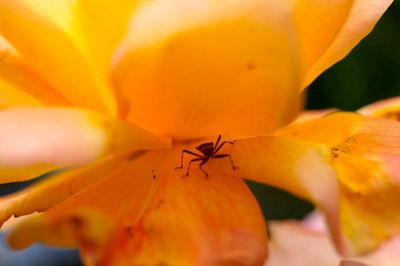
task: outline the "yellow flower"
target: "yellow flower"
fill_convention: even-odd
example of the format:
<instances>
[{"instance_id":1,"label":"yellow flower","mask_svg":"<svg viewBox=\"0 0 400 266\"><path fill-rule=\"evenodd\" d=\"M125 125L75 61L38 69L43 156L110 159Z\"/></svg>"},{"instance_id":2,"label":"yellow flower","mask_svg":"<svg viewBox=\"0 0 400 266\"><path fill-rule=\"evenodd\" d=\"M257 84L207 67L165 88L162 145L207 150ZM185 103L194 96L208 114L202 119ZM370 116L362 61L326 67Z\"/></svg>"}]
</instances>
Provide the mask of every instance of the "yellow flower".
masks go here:
<instances>
[{"instance_id":1,"label":"yellow flower","mask_svg":"<svg viewBox=\"0 0 400 266\"><path fill-rule=\"evenodd\" d=\"M65 170L16 194L0 199L0 223L11 217L45 210L43 215L22 225L10 237L11 246L22 248L37 240L56 245L78 245L85 264L118 265L261 265L267 256L267 237L265 223L257 204L241 177L276 185L302 196L308 195L306 174L318 169L325 173L320 178L335 186L336 182L329 164L323 164L330 154L324 147L292 140L284 136L271 136L275 131L291 121L301 106L301 91L324 70L345 56L371 29L392 1L274 1L254 0L190 1L168 0L144 1L45 1L12 0L0 2L0 32L5 39L1 41L0 90L0 140L0 183L31 179L46 172L60 168ZM219 134L227 141L238 140L232 145L228 143L218 153L232 156L209 160L202 171L194 165L183 179L189 160L186 154L182 170L174 168L180 165L182 150L193 150L199 144L215 141ZM324 202L325 189L312 190L313 201Z\"/></svg>"}]
</instances>

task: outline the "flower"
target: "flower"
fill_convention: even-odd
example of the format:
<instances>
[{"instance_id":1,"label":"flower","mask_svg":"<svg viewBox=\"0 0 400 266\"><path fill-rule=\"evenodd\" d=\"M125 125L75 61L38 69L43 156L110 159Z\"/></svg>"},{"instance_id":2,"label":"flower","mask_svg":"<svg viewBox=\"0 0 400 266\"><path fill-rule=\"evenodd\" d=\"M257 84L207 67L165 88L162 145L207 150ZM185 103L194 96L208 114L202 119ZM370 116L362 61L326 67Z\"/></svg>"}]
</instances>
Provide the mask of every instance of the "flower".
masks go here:
<instances>
[{"instance_id":1,"label":"flower","mask_svg":"<svg viewBox=\"0 0 400 266\"><path fill-rule=\"evenodd\" d=\"M304 155L302 147L309 149L309 142L298 148L299 141L271 135L278 129L290 122L300 109L302 96L298 93L327 68L345 56L371 29L392 1L260 1L182 1L174 0L106 2L85 0L69 1L34 1L19 0L0 2L0 31L4 39L1 46L0 88L2 92L0 119L2 146L0 150L0 183L31 179L46 172L58 169L62 171L20 192L1 199L0 221L38 211L45 213L19 226L10 236L10 245L22 249L37 240L56 245L78 245L85 264L118 265L218 265L222 264L261 265L267 255L267 237L265 223L257 204L241 177L247 178L281 186L281 181L289 191L303 195L303 182L308 185L308 181L291 176L291 170L326 170L323 177L328 183L335 184L330 166L321 163L325 158L311 156L325 150L316 144ZM183 149L191 150L201 143L215 140L220 133L227 140L238 140L234 145L225 145L220 153L229 154L240 168L234 170L229 160L210 160L205 166L208 178L196 166L191 169L187 178L182 178L184 171L176 170ZM277 176L287 175L286 179L276 180ZM287 154L293 147L297 152ZM304 168L294 167L293 162Z\"/></svg>"}]
</instances>

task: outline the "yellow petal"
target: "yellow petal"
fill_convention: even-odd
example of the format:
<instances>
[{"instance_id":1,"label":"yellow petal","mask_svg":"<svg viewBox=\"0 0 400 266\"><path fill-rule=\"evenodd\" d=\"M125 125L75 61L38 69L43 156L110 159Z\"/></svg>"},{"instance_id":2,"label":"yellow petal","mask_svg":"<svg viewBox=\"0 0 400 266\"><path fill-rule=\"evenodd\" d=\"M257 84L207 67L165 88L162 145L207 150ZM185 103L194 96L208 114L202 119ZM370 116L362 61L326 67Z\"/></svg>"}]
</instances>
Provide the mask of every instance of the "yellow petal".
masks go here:
<instances>
[{"instance_id":1,"label":"yellow petal","mask_svg":"<svg viewBox=\"0 0 400 266\"><path fill-rule=\"evenodd\" d=\"M50 173L55 170L61 167L52 164L42 163L35 163L37 164L27 166L9 167L11 166L0 165L0 184L8 183L24 181L36 178L48 173Z\"/></svg>"},{"instance_id":2,"label":"yellow petal","mask_svg":"<svg viewBox=\"0 0 400 266\"><path fill-rule=\"evenodd\" d=\"M364 115L378 117L380 117L397 121L400 121L400 96L398 97L394 97L392 98L379 101L362 108L362 109L358 110L358 112Z\"/></svg>"},{"instance_id":3,"label":"yellow petal","mask_svg":"<svg viewBox=\"0 0 400 266\"><path fill-rule=\"evenodd\" d=\"M122 111L126 114L129 120L142 126L151 132L180 139L194 139L218 135L252 136L268 134L293 118L294 109L298 107L298 82L295 64L297 59L292 49L287 3L279 1L183 1L160 0L144 3L137 12L134 19L119 62L115 70L114 77L121 101L126 103Z\"/></svg>"},{"instance_id":4,"label":"yellow petal","mask_svg":"<svg viewBox=\"0 0 400 266\"><path fill-rule=\"evenodd\" d=\"M293 137L301 140L325 145L331 149L332 165L335 169L338 177L340 196L340 228L344 234L345 239L346 252L360 254L373 250L393 235L400 233L400 211L399 207L400 197L398 179L399 181L400 151L400 123L393 121L368 117L347 113L336 113L316 120L290 126L278 133L287 137Z\"/></svg>"},{"instance_id":5,"label":"yellow petal","mask_svg":"<svg viewBox=\"0 0 400 266\"><path fill-rule=\"evenodd\" d=\"M354 46L371 31L373 27L388 7L394 1L390 0L346 0L336 1L302 0L296 2L294 9L294 14L297 42L299 49L301 64L302 89L307 86L319 75L328 68L348 54Z\"/></svg>"},{"instance_id":6,"label":"yellow petal","mask_svg":"<svg viewBox=\"0 0 400 266\"><path fill-rule=\"evenodd\" d=\"M38 1L20 0L16 1L1 1L0 6L0 31L40 75L46 79L55 89L69 101L78 106L90 108L100 111L107 111L115 115L117 106L109 80L109 70L113 53L123 36L134 5L138 1L121 1L117 3L106 1L83 0L75 1L48 1L44 0Z\"/></svg>"},{"instance_id":7,"label":"yellow petal","mask_svg":"<svg viewBox=\"0 0 400 266\"><path fill-rule=\"evenodd\" d=\"M61 105L68 105L68 102L55 92L35 73L32 70L20 57L11 45L3 39L0 34L0 108L15 106L26 106Z\"/></svg>"},{"instance_id":8,"label":"yellow petal","mask_svg":"<svg viewBox=\"0 0 400 266\"><path fill-rule=\"evenodd\" d=\"M272 185L284 188L297 195L304 198L318 198L326 194L319 185L331 180L335 181L333 169L329 166L330 160L330 150L321 145L310 143L302 142L285 138L275 137L259 137L250 139L238 140L227 152L231 154L238 166L238 170L243 177L262 182L267 182ZM316 179L309 178L308 173L314 173L310 175ZM307 166L303 165L304 162L310 162Z\"/></svg>"},{"instance_id":9,"label":"yellow petal","mask_svg":"<svg viewBox=\"0 0 400 266\"><path fill-rule=\"evenodd\" d=\"M345 112L337 112L316 119L305 121L302 123L296 123L280 129L276 133L277 136L290 137L310 142L314 142L328 145L329 147L333 147L343 142L351 137L353 133L353 127L363 120L363 117L355 113Z\"/></svg>"},{"instance_id":10,"label":"yellow petal","mask_svg":"<svg viewBox=\"0 0 400 266\"><path fill-rule=\"evenodd\" d=\"M397 122L383 121L369 121L360 125L360 129L353 138L355 142L347 144L338 153L335 163L341 185L342 199L341 198L342 227L349 240L350 250L356 253L364 253L370 251L395 234L400 233L400 210L399 206L400 200L400 187L398 181L400 177L400 127Z\"/></svg>"},{"instance_id":11,"label":"yellow petal","mask_svg":"<svg viewBox=\"0 0 400 266\"><path fill-rule=\"evenodd\" d=\"M84 167L59 173L56 173L33 185L16 193L0 198L0 225L12 216L16 217L32 213L45 211L50 208L73 195L98 180L110 175L124 165L130 156L116 156L96 162Z\"/></svg>"},{"instance_id":12,"label":"yellow petal","mask_svg":"<svg viewBox=\"0 0 400 266\"><path fill-rule=\"evenodd\" d=\"M49 108L45 109L35 108L16 108L0 111L0 139L2 144L0 148L0 183L5 183L30 179L56 168L71 166L78 166L95 160L105 155L131 150L159 148L169 146L168 142L159 139L139 127L95 113L70 109Z\"/></svg>"}]
</instances>

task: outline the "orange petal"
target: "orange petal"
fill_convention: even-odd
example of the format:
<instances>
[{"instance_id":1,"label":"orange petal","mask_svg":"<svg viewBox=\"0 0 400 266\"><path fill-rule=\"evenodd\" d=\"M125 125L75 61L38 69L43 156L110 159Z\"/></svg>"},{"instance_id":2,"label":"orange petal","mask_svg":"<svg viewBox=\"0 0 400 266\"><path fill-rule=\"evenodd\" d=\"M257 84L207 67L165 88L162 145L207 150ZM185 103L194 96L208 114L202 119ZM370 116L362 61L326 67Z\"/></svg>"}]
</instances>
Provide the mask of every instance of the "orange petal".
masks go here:
<instances>
[{"instance_id":1,"label":"orange petal","mask_svg":"<svg viewBox=\"0 0 400 266\"><path fill-rule=\"evenodd\" d=\"M126 163L127 156L116 156L96 162L84 167L64 172L55 174L17 193L11 194L4 197L0 198L0 225L12 216L16 217L33 213L37 211L45 211L64 200L70 197L96 181L110 175L120 167L123 167ZM131 158L132 154L127 157Z\"/></svg>"},{"instance_id":2,"label":"orange petal","mask_svg":"<svg viewBox=\"0 0 400 266\"><path fill-rule=\"evenodd\" d=\"M297 43L300 55L301 65L302 88L306 87L320 74L335 63L345 57L358 42L368 34L379 19L393 1L391 0L350 0L336 1L302 0L296 2L294 14Z\"/></svg>"},{"instance_id":3,"label":"orange petal","mask_svg":"<svg viewBox=\"0 0 400 266\"><path fill-rule=\"evenodd\" d=\"M380 117L397 121L400 121L400 96L399 96L397 97L396 97L379 101L362 108L362 109L358 110L358 112L364 115L378 117Z\"/></svg>"},{"instance_id":4,"label":"orange petal","mask_svg":"<svg viewBox=\"0 0 400 266\"><path fill-rule=\"evenodd\" d=\"M97 159L102 156L109 154L138 149L147 149L165 147L170 144L153 136L139 127L93 113L69 109L50 108L46 109L34 108L16 108L14 109L7 109L0 112L0 139L2 144L0 148L0 183L5 183L30 179L56 168L81 165Z\"/></svg>"},{"instance_id":5,"label":"orange petal","mask_svg":"<svg viewBox=\"0 0 400 266\"><path fill-rule=\"evenodd\" d=\"M115 114L116 110L116 101L109 80L109 70L113 53L123 36L134 5L138 1L118 1L118 3L103 1L82 0L76 1L41 1L14 0L10 1L2 1L0 5L0 31L14 46L36 71L42 75L55 89L69 101L78 106L90 108L100 111L108 111Z\"/></svg>"},{"instance_id":6,"label":"orange petal","mask_svg":"<svg viewBox=\"0 0 400 266\"><path fill-rule=\"evenodd\" d=\"M47 240L47 233L42 228L52 224L51 230L57 233L57 227L53 225L58 222L61 231L64 220L68 222L68 213L73 213L77 206L94 209L108 219L116 228L111 233L105 247L93 250L85 250L85 239L78 241L83 249L83 256L87 264L98 262L102 265L154 265L160 263L171 265L229 265L234 264L261 265L265 258L267 244L265 223L256 201L242 180L229 174L223 174L215 169L216 161L208 167L210 176L206 179L203 174L197 167L192 169L188 178L181 178L182 172L174 169L180 158L181 150L176 149L172 151L151 151L133 161L126 170L122 170L111 177L102 180L75 195L49 211L43 216L46 223L38 222L38 232L44 232L39 237L35 233L37 224L33 226L25 225L26 230L19 229L11 236L12 246L23 247L37 239L54 244L52 236ZM71 235L63 236L71 243ZM90 254L98 256L94 258ZM76 237L72 240L77 241Z\"/></svg>"},{"instance_id":7,"label":"orange petal","mask_svg":"<svg viewBox=\"0 0 400 266\"><path fill-rule=\"evenodd\" d=\"M204 173L194 166L188 178L181 178L182 172L173 169L181 153L180 149L165 155L170 158L165 164L166 168L162 169L156 178L158 186L154 196L147 206L139 220L131 219L132 223L130 227L119 230L115 238L109 244L102 262L106 265L154 265L158 264L175 265L261 265L266 258L266 237L265 224L257 202L247 187L241 179L228 174L223 174L216 169L217 161L208 166L209 177L205 178Z\"/></svg>"},{"instance_id":8,"label":"orange petal","mask_svg":"<svg viewBox=\"0 0 400 266\"><path fill-rule=\"evenodd\" d=\"M344 233L347 252L359 254L371 251L393 235L400 233L400 211L399 207L400 197L399 189L400 143L400 123L392 121L368 117L347 113L338 113L316 120L290 126L277 133L282 136L293 137L304 141L323 144L331 149L332 165L335 169L338 177L340 194L340 228Z\"/></svg>"},{"instance_id":9,"label":"orange petal","mask_svg":"<svg viewBox=\"0 0 400 266\"><path fill-rule=\"evenodd\" d=\"M12 46L0 36L0 108L25 105L32 106L55 105L69 105L66 101L49 87L37 74L33 72L30 68L19 56Z\"/></svg>"},{"instance_id":10,"label":"orange petal","mask_svg":"<svg viewBox=\"0 0 400 266\"><path fill-rule=\"evenodd\" d=\"M234 161L239 166L237 171L242 177L274 186L285 190L299 197L310 200L326 213L329 219L334 240L340 249L343 246L341 234L339 230L338 203L339 198L337 180L335 171L331 164L331 150L322 144L308 142L282 137L259 137L254 138L239 140L231 147L225 151L231 155ZM228 169L231 166L226 161Z\"/></svg>"},{"instance_id":11,"label":"orange petal","mask_svg":"<svg viewBox=\"0 0 400 266\"><path fill-rule=\"evenodd\" d=\"M17 225L8 237L8 242L13 249L22 249L32 244L33 241L40 241L50 245L54 245L64 247L75 247L79 244L88 250L96 250L100 245L106 241L107 234L110 230L111 226L103 216L92 209L78 208L67 215L49 218L44 215L39 215L32 217L30 217Z\"/></svg>"},{"instance_id":12,"label":"orange petal","mask_svg":"<svg viewBox=\"0 0 400 266\"><path fill-rule=\"evenodd\" d=\"M161 135L172 136L177 139L196 139L220 134L240 137L269 134L293 118L294 109L298 107L296 60L292 47L287 3L280 1L204 1L159 0L145 3L137 12L131 26L130 35L127 39L119 62L115 70L114 80L125 106L122 111L127 115L129 120L142 126L151 132Z\"/></svg>"},{"instance_id":13,"label":"orange petal","mask_svg":"<svg viewBox=\"0 0 400 266\"><path fill-rule=\"evenodd\" d=\"M383 246L374 252L363 257L347 259L341 258L335 251L334 247L329 240L329 236L325 230L316 229L309 225L309 222L301 222L289 221L277 222L270 222L271 239L270 244L270 258L267 262L266 266L279 266L283 265L298 266L320 265L329 266L338 266L341 260L340 266L379 266L397 266L400 259L400 239L398 236L384 243ZM313 220L322 218L318 216L313 218Z\"/></svg>"},{"instance_id":14,"label":"orange petal","mask_svg":"<svg viewBox=\"0 0 400 266\"><path fill-rule=\"evenodd\" d=\"M154 181L155 172L160 160L160 152L154 151L150 151L139 157L128 158L128 160L108 177L98 181L85 189L74 195L51 210L48 214L50 216L56 216L64 214L74 210L76 206L92 208L106 216L114 222L124 223L128 212L130 220L138 216L149 194L155 185L155 179Z\"/></svg>"},{"instance_id":15,"label":"orange petal","mask_svg":"<svg viewBox=\"0 0 400 266\"><path fill-rule=\"evenodd\" d=\"M121 162L115 161L110 161L103 164L95 164L88 169L78 170L74 173L65 175L62 179L54 179L52 183L43 183L43 187L48 186L43 192L55 189L51 202L55 203L60 200L66 199L39 217L25 223L13 233L10 239L11 245L16 248L24 248L36 241L40 241L55 245L79 245L82 249L91 240L86 238L86 230L91 231L91 226L75 228L74 217L79 216L79 224L91 224L94 219L91 214L100 219L102 225L106 227L113 227L127 224L127 219L134 219L138 217L147 198L151 196L151 191L156 185L153 174L160 161L159 152L155 151L146 153L139 157L134 156L126 158ZM97 233L94 249L86 252L97 252L98 246L109 237L106 230ZM30 203L31 206L39 206L50 207L48 203L43 202L45 198L34 194L32 200L41 201L37 203ZM59 196L70 189L76 193L65 199ZM65 185L66 188L56 188L60 185ZM103 179L105 172L110 173ZM118 167L113 167L116 163L120 163ZM77 187L80 191L74 191ZM97 173L97 177L92 175ZM56 195L57 191L60 195Z\"/></svg>"},{"instance_id":16,"label":"orange petal","mask_svg":"<svg viewBox=\"0 0 400 266\"><path fill-rule=\"evenodd\" d=\"M89 185L74 194L40 216L27 221L13 231L9 239L11 246L19 249L27 247L37 240L49 244L61 246L79 246L84 260L86 255L91 258L104 247L105 241L111 236L109 230L118 225L123 226L136 220L140 213L147 198L151 196L151 190L157 185L153 177L155 167L160 163L160 152L153 151L138 157L133 156L128 157L128 161L124 161L107 176ZM101 168L92 167L87 174L102 173L111 165L97 165ZM88 181L95 181L95 177L86 176L84 183ZM63 184L54 180L54 184L48 184L50 190L54 185ZM75 176L71 181L82 183ZM48 204L39 202L33 204L44 205ZM38 196L32 200L41 201ZM62 180L67 182L71 179L67 175L67 180ZM64 189L58 189L62 195ZM55 195L56 201L58 196Z\"/></svg>"}]
</instances>

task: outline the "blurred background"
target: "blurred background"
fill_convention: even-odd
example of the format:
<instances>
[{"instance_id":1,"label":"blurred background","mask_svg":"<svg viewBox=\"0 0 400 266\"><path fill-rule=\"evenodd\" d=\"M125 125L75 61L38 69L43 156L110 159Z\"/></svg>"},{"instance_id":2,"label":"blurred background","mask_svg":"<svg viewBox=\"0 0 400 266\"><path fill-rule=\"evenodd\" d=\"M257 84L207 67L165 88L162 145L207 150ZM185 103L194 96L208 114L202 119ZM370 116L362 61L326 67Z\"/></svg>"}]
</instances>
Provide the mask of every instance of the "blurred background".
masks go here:
<instances>
[{"instance_id":1,"label":"blurred background","mask_svg":"<svg viewBox=\"0 0 400 266\"><path fill-rule=\"evenodd\" d=\"M378 100L400 95L400 2L396 0L376 26L373 32L358 45L345 59L338 63L323 74L310 86L308 92L307 109L321 109L333 107L352 111ZM73 250L54 249L41 245L35 245L26 250L18 252L9 250L5 244L4 237L0 233L0 266L76 266L80 265L77 252ZM300 200L284 192L259 184L247 182L256 196L267 219L300 219L314 208L308 203ZM26 183L0 185L0 196L20 189L30 184Z\"/></svg>"}]
</instances>

